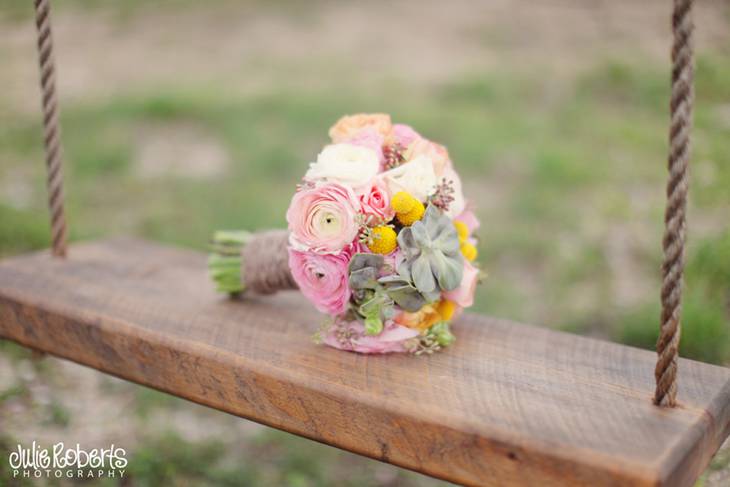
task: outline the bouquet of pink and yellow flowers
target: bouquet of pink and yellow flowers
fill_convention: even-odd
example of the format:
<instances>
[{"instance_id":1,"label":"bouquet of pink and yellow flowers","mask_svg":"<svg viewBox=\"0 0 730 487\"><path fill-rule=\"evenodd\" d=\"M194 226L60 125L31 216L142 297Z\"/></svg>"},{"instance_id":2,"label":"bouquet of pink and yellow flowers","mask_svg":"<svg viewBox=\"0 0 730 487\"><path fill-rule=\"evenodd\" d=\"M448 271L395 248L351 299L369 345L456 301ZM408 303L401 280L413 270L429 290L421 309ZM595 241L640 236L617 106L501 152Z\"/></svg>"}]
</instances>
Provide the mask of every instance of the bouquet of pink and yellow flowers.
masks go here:
<instances>
[{"instance_id":1,"label":"bouquet of pink and yellow flowers","mask_svg":"<svg viewBox=\"0 0 730 487\"><path fill-rule=\"evenodd\" d=\"M412 352L417 354L434 352L454 341L449 322L464 309L472 305L480 272L474 263L477 253L474 233L479 223L463 195L461 181L445 148L423 137L407 125L393 124L386 114L361 114L341 118L330 130L331 144L327 145L310 165L291 201L287 214L288 230L288 265L293 280L303 295L321 312L330 316L316 336L319 341L340 349L364 353Z\"/></svg>"}]
</instances>

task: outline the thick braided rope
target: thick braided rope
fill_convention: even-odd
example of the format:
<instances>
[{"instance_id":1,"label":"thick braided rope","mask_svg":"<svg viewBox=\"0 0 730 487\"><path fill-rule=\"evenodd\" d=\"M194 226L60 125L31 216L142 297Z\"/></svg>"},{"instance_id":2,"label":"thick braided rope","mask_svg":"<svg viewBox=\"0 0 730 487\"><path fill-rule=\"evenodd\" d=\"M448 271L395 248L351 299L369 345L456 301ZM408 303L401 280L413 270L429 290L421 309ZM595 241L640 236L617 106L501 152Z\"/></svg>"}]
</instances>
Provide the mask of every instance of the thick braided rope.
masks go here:
<instances>
[{"instance_id":1,"label":"thick braided rope","mask_svg":"<svg viewBox=\"0 0 730 487\"><path fill-rule=\"evenodd\" d=\"M676 403L678 350L681 331L681 303L685 248L687 195L688 191L688 170L690 151L690 133L692 118L693 90L693 48L692 44L693 24L691 12L693 0L674 0L673 20L672 78L670 112L671 118L669 138L670 147L668 161L669 178L666 191L667 199L665 214L665 231L663 239L664 260L662 267L663 280L661 294L662 309L660 334L657 344L658 359L655 370L656 386L654 401L657 405L673 407Z\"/></svg>"},{"instance_id":2,"label":"thick braided rope","mask_svg":"<svg viewBox=\"0 0 730 487\"><path fill-rule=\"evenodd\" d=\"M255 234L242 250L242 275L246 288L261 294L271 294L282 290L299 289L292 277L288 263L288 232L284 230L272 230Z\"/></svg>"},{"instance_id":3,"label":"thick braided rope","mask_svg":"<svg viewBox=\"0 0 730 487\"><path fill-rule=\"evenodd\" d=\"M35 0L36 19L42 100L44 131L44 141L46 154L47 182L51 220L52 240L52 251L55 256L62 257L66 256L66 226L64 210L63 178L62 169L62 151L60 137L58 103L55 88L55 71L50 20L50 9L49 0Z\"/></svg>"}]
</instances>

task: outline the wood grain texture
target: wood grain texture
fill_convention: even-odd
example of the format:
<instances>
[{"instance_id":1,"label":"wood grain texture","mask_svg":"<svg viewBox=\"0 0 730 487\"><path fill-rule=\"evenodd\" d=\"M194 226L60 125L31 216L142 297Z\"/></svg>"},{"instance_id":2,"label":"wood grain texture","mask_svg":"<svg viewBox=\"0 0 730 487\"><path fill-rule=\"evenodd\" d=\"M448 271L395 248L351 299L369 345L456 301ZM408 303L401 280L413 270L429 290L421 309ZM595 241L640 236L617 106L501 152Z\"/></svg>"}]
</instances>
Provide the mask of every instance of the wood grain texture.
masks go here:
<instances>
[{"instance_id":1,"label":"wood grain texture","mask_svg":"<svg viewBox=\"0 0 730 487\"><path fill-rule=\"evenodd\" d=\"M46 252L11 258L0 263L0 337L280 429L447 480L469 485L592 485L692 485L730 431L730 370L682 359L678 409L662 409L652 405L654 353L634 348L468 313L454 325L457 342L446 351L432 356L363 356L314 345L309 338L322 318L295 292L234 302L215 294L206 274L204 254L133 240L114 240L74 246L67 261L53 260Z\"/></svg>"}]
</instances>

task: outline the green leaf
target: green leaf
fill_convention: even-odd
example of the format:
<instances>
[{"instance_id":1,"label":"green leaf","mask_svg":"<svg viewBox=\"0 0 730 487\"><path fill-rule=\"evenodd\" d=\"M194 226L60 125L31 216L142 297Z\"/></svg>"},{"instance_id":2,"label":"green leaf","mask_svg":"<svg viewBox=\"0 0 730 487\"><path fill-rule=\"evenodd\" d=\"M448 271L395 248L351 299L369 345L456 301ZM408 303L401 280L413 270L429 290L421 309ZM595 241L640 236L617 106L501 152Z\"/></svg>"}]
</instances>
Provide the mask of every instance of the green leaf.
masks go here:
<instances>
[{"instance_id":1,"label":"green leaf","mask_svg":"<svg viewBox=\"0 0 730 487\"><path fill-rule=\"evenodd\" d=\"M448 322L443 321L435 324L430 328L429 333L434 335L439 345L443 346L447 346L451 344L455 341L455 337L450 331L450 327Z\"/></svg>"},{"instance_id":2,"label":"green leaf","mask_svg":"<svg viewBox=\"0 0 730 487\"><path fill-rule=\"evenodd\" d=\"M381 319L377 316L371 316L366 318L364 324L366 334L371 336L380 334L383 329L383 323Z\"/></svg>"}]
</instances>

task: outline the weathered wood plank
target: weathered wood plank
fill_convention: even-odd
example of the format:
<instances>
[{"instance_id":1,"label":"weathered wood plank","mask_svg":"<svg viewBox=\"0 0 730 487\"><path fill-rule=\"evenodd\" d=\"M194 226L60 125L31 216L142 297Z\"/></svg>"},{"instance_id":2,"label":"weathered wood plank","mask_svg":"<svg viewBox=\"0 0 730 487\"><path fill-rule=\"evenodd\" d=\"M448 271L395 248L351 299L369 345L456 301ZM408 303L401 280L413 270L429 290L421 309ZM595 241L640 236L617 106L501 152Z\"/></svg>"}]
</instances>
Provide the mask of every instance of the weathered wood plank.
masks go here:
<instances>
[{"instance_id":1,"label":"weathered wood plank","mask_svg":"<svg viewBox=\"0 0 730 487\"><path fill-rule=\"evenodd\" d=\"M0 336L205 405L329 444L458 483L480 485L691 485L730 431L730 370L687 360L681 361L680 407L667 411L652 406L654 353L619 345L477 315L467 315L456 324L458 342L446 351L432 356L361 356L314 345L309 339L321 318L295 292L234 302L215 295L206 275L203 254L132 240L116 240L73 246L69 261L52 260L46 252L17 257L0 262Z\"/></svg>"}]
</instances>

